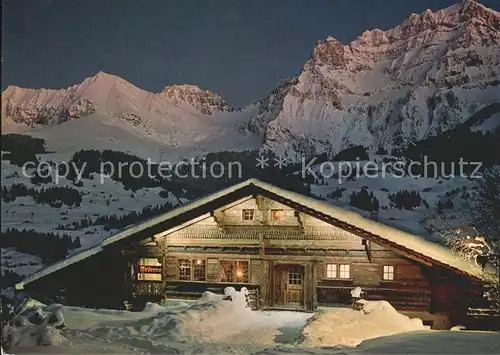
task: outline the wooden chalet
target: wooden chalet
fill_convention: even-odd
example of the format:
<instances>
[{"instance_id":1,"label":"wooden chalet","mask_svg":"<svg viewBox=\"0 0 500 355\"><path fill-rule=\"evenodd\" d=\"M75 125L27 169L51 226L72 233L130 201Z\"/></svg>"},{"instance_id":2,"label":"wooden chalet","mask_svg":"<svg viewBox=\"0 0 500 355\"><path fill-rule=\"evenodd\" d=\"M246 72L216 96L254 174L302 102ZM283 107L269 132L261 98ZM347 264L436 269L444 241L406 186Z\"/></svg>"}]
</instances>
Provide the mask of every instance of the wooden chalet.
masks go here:
<instances>
[{"instance_id":1,"label":"wooden chalet","mask_svg":"<svg viewBox=\"0 0 500 355\"><path fill-rule=\"evenodd\" d=\"M416 236L309 197L287 191L253 178L195 201L125 230L104 240L100 244L35 273L16 285L17 289L34 290L67 304L90 307L123 308L124 302L130 302L140 308L146 301L159 301L165 298L191 299L200 297L205 290L222 293L226 286L246 287L254 293L254 308L288 309L310 311L318 307L350 303L350 291L358 285L362 288L364 298L370 300L386 300L403 313L421 318L438 330L463 323L470 302L480 293L481 273L475 266L459 259L446 249Z\"/></svg>"}]
</instances>

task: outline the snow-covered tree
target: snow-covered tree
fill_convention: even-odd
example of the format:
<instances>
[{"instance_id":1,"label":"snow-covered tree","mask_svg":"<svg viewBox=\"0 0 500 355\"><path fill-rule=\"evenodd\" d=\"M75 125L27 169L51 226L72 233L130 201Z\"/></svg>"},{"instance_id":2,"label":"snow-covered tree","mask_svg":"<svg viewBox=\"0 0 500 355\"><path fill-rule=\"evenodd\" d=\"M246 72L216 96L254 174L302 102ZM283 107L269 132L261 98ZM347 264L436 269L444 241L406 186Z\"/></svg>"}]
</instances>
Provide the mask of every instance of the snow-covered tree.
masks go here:
<instances>
[{"instance_id":1,"label":"snow-covered tree","mask_svg":"<svg viewBox=\"0 0 500 355\"><path fill-rule=\"evenodd\" d=\"M482 178L478 180L474 190L470 197L467 215L471 229L453 229L440 233L440 237L444 240L448 247L460 257L473 262L491 275L491 282L485 285L485 298L490 301L490 307L500 313L500 166L496 165L482 171Z\"/></svg>"},{"instance_id":2,"label":"snow-covered tree","mask_svg":"<svg viewBox=\"0 0 500 355\"><path fill-rule=\"evenodd\" d=\"M474 229L472 233L469 233L465 230L461 229L457 229L451 232L443 233L443 238L447 246L460 257L473 262L484 270L488 265L495 266L498 264L498 259L496 251L496 245L486 238L477 234L477 233Z\"/></svg>"},{"instance_id":3,"label":"snow-covered tree","mask_svg":"<svg viewBox=\"0 0 500 355\"><path fill-rule=\"evenodd\" d=\"M490 241L498 243L500 240L500 166L497 165L482 172L482 178L477 181L476 191L472 194L469 206L469 214L471 218L472 224L475 228L479 230L481 234L486 235Z\"/></svg>"},{"instance_id":4,"label":"snow-covered tree","mask_svg":"<svg viewBox=\"0 0 500 355\"><path fill-rule=\"evenodd\" d=\"M474 228L472 232L462 229L457 229L453 231L442 233L441 237L445 242L447 246L461 258L473 262L490 276L484 286L485 288L484 296L489 302L491 309L500 312L500 245L497 241L478 235Z\"/></svg>"}]
</instances>

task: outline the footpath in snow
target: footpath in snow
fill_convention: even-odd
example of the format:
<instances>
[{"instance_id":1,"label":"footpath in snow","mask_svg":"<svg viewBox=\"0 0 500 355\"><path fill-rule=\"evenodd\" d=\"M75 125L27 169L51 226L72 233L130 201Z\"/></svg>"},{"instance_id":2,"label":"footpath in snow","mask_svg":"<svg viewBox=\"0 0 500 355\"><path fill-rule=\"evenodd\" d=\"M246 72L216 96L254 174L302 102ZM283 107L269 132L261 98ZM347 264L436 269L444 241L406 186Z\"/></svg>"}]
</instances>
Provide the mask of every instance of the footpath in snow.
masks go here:
<instances>
[{"instance_id":1,"label":"footpath in snow","mask_svg":"<svg viewBox=\"0 0 500 355\"><path fill-rule=\"evenodd\" d=\"M214 354L218 353L251 354L269 354L292 353L298 354L377 353L454 353L474 353L479 354L500 353L500 334L461 331L449 332L430 331L419 319L411 319L399 313L386 301L365 302L363 310L357 311L346 308L326 308L314 313L279 311L251 311L245 304L245 290L237 291L228 287L225 294L231 296L232 300L222 300L223 296L206 292L200 300L192 303L174 302L164 307L150 302L142 312L133 312L110 310L95 310L57 305L44 306L38 305L24 312L24 316L18 318L18 326L11 330L10 336L15 344L8 352L12 354L32 353L49 354L115 353L132 354ZM66 326L62 330L45 323L36 325L29 321L36 312L41 318L48 314L57 314L55 320L63 320Z\"/></svg>"}]
</instances>

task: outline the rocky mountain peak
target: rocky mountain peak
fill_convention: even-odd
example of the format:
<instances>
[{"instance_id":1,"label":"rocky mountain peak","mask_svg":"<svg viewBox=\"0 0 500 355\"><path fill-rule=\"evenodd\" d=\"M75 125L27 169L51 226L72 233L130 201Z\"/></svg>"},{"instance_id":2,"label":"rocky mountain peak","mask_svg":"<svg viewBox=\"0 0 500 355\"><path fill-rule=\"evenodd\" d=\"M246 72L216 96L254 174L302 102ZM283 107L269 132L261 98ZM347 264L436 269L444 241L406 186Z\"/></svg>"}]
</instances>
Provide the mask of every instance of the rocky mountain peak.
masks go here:
<instances>
[{"instance_id":1,"label":"rocky mountain peak","mask_svg":"<svg viewBox=\"0 0 500 355\"><path fill-rule=\"evenodd\" d=\"M49 126L86 116L96 112L109 116L117 115L121 117L130 115L141 116L142 112L150 112L152 105L156 107L154 111L155 115L164 116L173 103L179 105L183 104L190 105L203 114L209 115L215 112L232 111L234 110L218 95L194 85L176 85L167 87L160 93L152 93L137 87L131 83L118 76L101 71L87 78L80 83L64 89L27 89L14 86L9 86L2 94L2 128L6 131L22 131L28 129Z\"/></svg>"},{"instance_id":2,"label":"rocky mountain peak","mask_svg":"<svg viewBox=\"0 0 500 355\"><path fill-rule=\"evenodd\" d=\"M316 46L313 51L309 65L319 64L320 65L324 64L336 68L341 68L345 66L346 60L344 54L344 48L343 44L333 37L329 37L325 40L321 40L316 43Z\"/></svg>"},{"instance_id":3,"label":"rocky mountain peak","mask_svg":"<svg viewBox=\"0 0 500 355\"><path fill-rule=\"evenodd\" d=\"M91 96L97 91L100 95L106 94L113 88L124 92L132 90L141 90L132 84L124 79L116 75L107 73L102 71L100 71L93 76L86 78L81 84L73 86L79 91L84 91Z\"/></svg>"},{"instance_id":4,"label":"rocky mountain peak","mask_svg":"<svg viewBox=\"0 0 500 355\"><path fill-rule=\"evenodd\" d=\"M275 151L285 150L292 155L296 153L315 154L325 152L335 152L353 145L365 145L404 146L409 141L416 141L450 129L461 123L484 106L497 102L500 95L500 14L475 1L466 0L455 5L434 12L428 9L418 14L411 14L399 25L387 30L376 29L366 31L350 44L343 45L333 37L318 42L302 71L283 93L284 95L267 107L268 115L259 110L260 121L248 120L260 129L252 130L245 126L247 132L265 132L265 147Z\"/></svg>"},{"instance_id":5,"label":"rocky mountain peak","mask_svg":"<svg viewBox=\"0 0 500 355\"><path fill-rule=\"evenodd\" d=\"M112 74L107 73L102 71L99 71L94 75L88 78L91 79L93 81L103 80L110 79L114 79L118 78L118 77Z\"/></svg>"},{"instance_id":6,"label":"rocky mountain peak","mask_svg":"<svg viewBox=\"0 0 500 355\"><path fill-rule=\"evenodd\" d=\"M233 111L234 109L228 105L224 99L219 95L208 90L204 90L195 85L182 84L184 85L176 85L168 86L163 90L161 94L168 99L177 104L186 103L194 107L204 114L210 115L214 112L218 111L227 112Z\"/></svg>"},{"instance_id":7,"label":"rocky mountain peak","mask_svg":"<svg viewBox=\"0 0 500 355\"><path fill-rule=\"evenodd\" d=\"M433 31L442 32L450 31L454 29L463 28L467 31L474 31L474 26L480 25L489 27L490 30L496 31L500 31L500 13L488 8L474 0L464 0L463 2L435 12L428 9L423 12L418 14L414 13L409 15L403 23L391 29L385 31L378 29L365 31L359 38L351 43L350 47L379 46L385 44L390 44L416 37L429 37L433 35ZM473 26L467 25L473 22Z\"/></svg>"},{"instance_id":8,"label":"rocky mountain peak","mask_svg":"<svg viewBox=\"0 0 500 355\"><path fill-rule=\"evenodd\" d=\"M464 0L459 6L459 10L460 20L463 22L474 20L478 20L483 22L487 25L497 30L500 30L500 13L488 8L481 4L476 0Z\"/></svg>"}]
</instances>

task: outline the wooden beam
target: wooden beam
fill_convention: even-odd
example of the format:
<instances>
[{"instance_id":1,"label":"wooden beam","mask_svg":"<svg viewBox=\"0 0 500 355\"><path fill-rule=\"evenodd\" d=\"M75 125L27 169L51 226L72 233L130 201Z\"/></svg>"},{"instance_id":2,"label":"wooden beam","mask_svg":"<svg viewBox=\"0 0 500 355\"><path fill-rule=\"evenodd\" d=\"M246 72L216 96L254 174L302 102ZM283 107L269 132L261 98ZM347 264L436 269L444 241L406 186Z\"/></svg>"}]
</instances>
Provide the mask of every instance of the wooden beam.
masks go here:
<instances>
[{"instance_id":1,"label":"wooden beam","mask_svg":"<svg viewBox=\"0 0 500 355\"><path fill-rule=\"evenodd\" d=\"M302 234L306 234L305 233L303 222L300 216L300 212L296 210L294 214L297 219Z\"/></svg>"},{"instance_id":2,"label":"wooden beam","mask_svg":"<svg viewBox=\"0 0 500 355\"><path fill-rule=\"evenodd\" d=\"M371 262L371 240L365 239L363 239L364 244L366 253L367 255L368 260Z\"/></svg>"},{"instance_id":3,"label":"wooden beam","mask_svg":"<svg viewBox=\"0 0 500 355\"><path fill-rule=\"evenodd\" d=\"M210 213L212 214L211 215L218 227L219 228L223 231L225 232L225 227L223 221L223 212L219 211L214 211Z\"/></svg>"},{"instance_id":4,"label":"wooden beam","mask_svg":"<svg viewBox=\"0 0 500 355\"><path fill-rule=\"evenodd\" d=\"M260 195L259 195L255 198L257 206L260 210L265 211L270 210L272 202L272 200L267 197Z\"/></svg>"}]
</instances>

